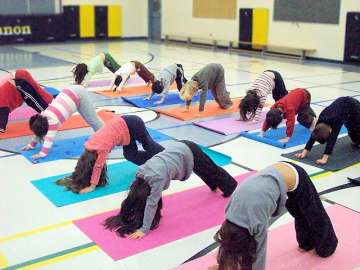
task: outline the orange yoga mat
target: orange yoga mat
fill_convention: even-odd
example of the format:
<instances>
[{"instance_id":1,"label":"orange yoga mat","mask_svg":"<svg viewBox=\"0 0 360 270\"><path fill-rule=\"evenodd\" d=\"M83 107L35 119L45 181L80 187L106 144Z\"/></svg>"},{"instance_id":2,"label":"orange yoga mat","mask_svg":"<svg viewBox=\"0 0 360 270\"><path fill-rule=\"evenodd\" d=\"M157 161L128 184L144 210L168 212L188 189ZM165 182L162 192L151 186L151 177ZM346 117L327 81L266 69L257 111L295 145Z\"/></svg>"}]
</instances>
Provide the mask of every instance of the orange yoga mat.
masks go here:
<instances>
[{"instance_id":1,"label":"orange yoga mat","mask_svg":"<svg viewBox=\"0 0 360 270\"><path fill-rule=\"evenodd\" d=\"M195 104L190 106L190 110L186 112L182 112L183 108L178 107L174 107L162 109L156 109L157 112L176 118L184 121L189 120L200 118L204 118L208 117L221 115L233 113L239 111L238 107L240 102L240 99L233 99L233 105L230 109L226 109L226 110L220 108L216 101L208 101L205 105L205 109L199 116L199 112L198 109L199 105Z\"/></svg>"},{"instance_id":2,"label":"orange yoga mat","mask_svg":"<svg viewBox=\"0 0 360 270\"><path fill-rule=\"evenodd\" d=\"M31 135L33 134L31 130L29 129L29 125L28 121L20 121L22 122L11 123L7 125L7 128L5 133L0 133L0 139L5 139L18 137ZM72 116L67 120L64 123L59 129L60 131L62 130L66 130L79 128L88 127L89 126L81 116L82 115L74 115L76 116ZM101 111L97 113L105 122L109 120L114 116L114 112Z\"/></svg>"},{"instance_id":3,"label":"orange yoga mat","mask_svg":"<svg viewBox=\"0 0 360 270\"><path fill-rule=\"evenodd\" d=\"M100 90L94 92L96 93L104 96L111 97L132 96L133 96L149 94L151 93L151 86L143 85L140 86L137 86L125 87L120 91L113 92L112 90ZM176 89L176 85L174 82L170 87L171 90Z\"/></svg>"}]
</instances>

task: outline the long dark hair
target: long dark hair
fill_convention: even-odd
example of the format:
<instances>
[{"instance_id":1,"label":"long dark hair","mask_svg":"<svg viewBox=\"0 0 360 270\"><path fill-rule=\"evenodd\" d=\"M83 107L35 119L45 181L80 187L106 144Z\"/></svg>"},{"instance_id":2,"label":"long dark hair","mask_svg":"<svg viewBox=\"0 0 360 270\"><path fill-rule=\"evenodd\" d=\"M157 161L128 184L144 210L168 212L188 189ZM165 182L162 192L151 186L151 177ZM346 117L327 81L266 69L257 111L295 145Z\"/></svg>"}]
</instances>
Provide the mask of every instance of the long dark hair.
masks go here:
<instances>
[{"instance_id":1,"label":"long dark hair","mask_svg":"<svg viewBox=\"0 0 360 270\"><path fill-rule=\"evenodd\" d=\"M81 64L77 64L72 70L75 81L77 84L81 84L83 81L85 77L88 72L88 68L86 64L84 63L79 63Z\"/></svg>"},{"instance_id":2,"label":"long dark hair","mask_svg":"<svg viewBox=\"0 0 360 270\"><path fill-rule=\"evenodd\" d=\"M70 190L75 193L79 193L79 191L86 187L90 186L90 181L92 176L93 168L97 159L97 151L92 151L86 150L80 157L78 161L74 171L67 181L58 181L57 184L64 185ZM108 177L107 176L107 167L105 163L100 176L98 186L103 186L107 184Z\"/></svg>"},{"instance_id":3,"label":"long dark hair","mask_svg":"<svg viewBox=\"0 0 360 270\"><path fill-rule=\"evenodd\" d=\"M242 99L239 105L239 109L240 115L242 120L246 121L254 117L256 111L260 104L260 99L257 93L256 94L256 90L248 90L245 97ZM248 115L250 112L250 117L248 117Z\"/></svg>"},{"instance_id":4,"label":"long dark hair","mask_svg":"<svg viewBox=\"0 0 360 270\"><path fill-rule=\"evenodd\" d=\"M148 196L150 195L151 189L149 185L145 180L141 178L137 178L132 184L129 191L127 198L122 202L120 211L117 215L107 218L104 223L105 228L109 230L114 231L120 236L123 237L134 232L138 229L142 227L143 223L144 212ZM156 213L151 226L151 230L155 229L159 224L161 218L162 200L163 199L159 199L158 205Z\"/></svg>"},{"instance_id":5,"label":"long dark hair","mask_svg":"<svg viewBox=\"0 0 360 270\"><path fill-rule=\"evenodd\" d=\"M252 270L252 264L255 260L256 256L256 249L257 243L253 236L250 235L248 230L234 224L227 220L225 220L221 227L214 237L215 241L220 245L217 257L217 261L219 265L218 270Z\"/></svg>"}]
</instances>

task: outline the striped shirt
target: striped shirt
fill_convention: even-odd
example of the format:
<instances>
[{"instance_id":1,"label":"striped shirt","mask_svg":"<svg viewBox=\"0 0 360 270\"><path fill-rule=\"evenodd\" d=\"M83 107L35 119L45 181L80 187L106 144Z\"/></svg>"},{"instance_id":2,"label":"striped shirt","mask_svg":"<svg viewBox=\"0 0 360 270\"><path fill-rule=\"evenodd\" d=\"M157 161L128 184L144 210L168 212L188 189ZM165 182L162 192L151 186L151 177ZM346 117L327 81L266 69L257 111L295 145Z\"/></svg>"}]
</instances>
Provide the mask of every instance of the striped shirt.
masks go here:
<instances>
[{"instance_id":1,"label":"striped shirt","mask_svg":"<svg viewBox=\"0 0 360 270\"><path fill-rule=\"evenodd\" d=\"M80 99L71 88L66 88L53 100L46 110L40 114L48 119L49 128L47 134L45 135L43 145L41 149L40 154L47 155L49 150L52 146L55 137L59 127L61 126L63 122L69 118L74 112L76 112L80 104ZM37 143L37 138L35 137L30 144L33 147L35 147Z\"/></svg>"},{"instance_id":2,"label":"striped shirt","mask_svg":"<svg viewBox=\"0 0 360 270\"><path fill-rule=\"evenodd\" d=\"M260 99L260 103L255 113L254 120L255 121L259 121L262 110L265 105L266 101L268 95L272 93L273 89L275 88L275 84L274 77L271 76L269 72L263 72L255 81L248 90L255 90Z\"/></svg>"}]
</instances>

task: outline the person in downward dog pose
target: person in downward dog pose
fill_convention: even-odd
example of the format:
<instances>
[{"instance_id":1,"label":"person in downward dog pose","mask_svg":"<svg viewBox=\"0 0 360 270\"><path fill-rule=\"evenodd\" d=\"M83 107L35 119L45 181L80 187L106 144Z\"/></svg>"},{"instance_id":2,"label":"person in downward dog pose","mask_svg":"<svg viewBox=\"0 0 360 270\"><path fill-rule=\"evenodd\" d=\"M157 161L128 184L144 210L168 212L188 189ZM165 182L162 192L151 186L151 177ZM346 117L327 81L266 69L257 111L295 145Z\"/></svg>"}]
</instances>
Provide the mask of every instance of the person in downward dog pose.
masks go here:
<instances>
[{"instance_id":1,"label":"person in downward dog pose","mask_svg":"<svg viewBox=\"0 0 360 270\"><path fill-rule=\"evenodd\" d=\"M289 141L293 133L295 125L295 117L297 114L297 119L300 124L308 129L313 130L315 126L316 120L316 115L310 106L311 99L311 95L306 89L298 88L290 92L285 96L277 101L266 114L266 118L263 124L261 136L266 132L269 128L276 129L283 119L286 119L286 137L280 140L280 141L285 143Z\"/></svg>"},{"instance_id":2,"label":"person in downward dog pose","mask_svg":"<svg viewBox=\"0 0 360 270\"><path fill-rule=\"evenodd\" d=\"M17 69L14 74L10 73L0 79L0 133L5 132L9 117L9 114L14 110L19 107L25 102L28 106L32 108L39 113L46 109L53 98L47 91L36 82L28 71L23 69Z\"/></svg>"},{"instance_id":3,"label":"person in downward dog pose","mask_svg":"<svg viewBox=\"0 0 360 270\"><path fill-rule=\"evenodd\" d=\"M120 212L115 216L109 218L105 221L104 225L107 229L115 231L121 236L129 235L130 238L136 239L141 238L151 230L158 226L161 216L162 201L161 196L163 191L169 188L170 180L177 180L184 181L188 179L192 172L199 176L212 191L221 190L224 197L230 196L236 187L237 183L234 178L230 175L222 168L216 165L195 143L188 141L175 141L170 144L161 152L154 156L138 168L135 180L131 186L127 197L122 203Z\"/></svg>"},{"instance_id":4,"label":"person in downward dog pose","mask_svg":"<svg viewBox=\"0 0 360 270\"><path fill-rule=\"evenodd\" d=\"M111 90L116 91L116 90L121 91L124 85L131 75L134 75L136 72L148 85L154 82L155 78L155 77L145 66L145 65L140 62L136 61L132 61L125 64L114 73L114 77L111 83L110 88Z\"/></svg>"},{"instance_id":5,"label":"person in downward dog pose","mask_svg":"<svg viewBox=\"0 0 360 270\"><path fill-rule=\"evenodd\" d=\"M121 117L118 116L105 123L103 127L96 131L84 145L85 150L79 159L74 171L71 176L57 181L57 185L63 185L68 187L68 189L76 193L85 193L93 191L98 186L103 186L107 184L107 179L106 158L115 146L123 146L123 154L126 159L138 165L142 165L153 156L165 149L153 140L149 134L142 119L134 115L125 115ZM141 143L144 151L138 149L137 142Z\"/></svg>"},{"instance_id":6,"label":"person in downward dog pose","mask_svg":"<svg viewBox=\"0 0 360 270\"><path fill-rule=\"evenodd\" d=\"M31 117L29 123L30 128L35 135L30 143L23 147L22 150L26 151L27 150L34 149L36 145L39 141L44 142L39 153L32 156L35 159L41 158L47 156L49 151L51 148L58 130L63 123L74 113L78 111L80 114L93 129L95 131L103 126L103 121L98 116L92 102L91 101L87 89L80 85L71 85L62 90L58 96L49 104L48 108L42 112Z\"/></svg>"},{"instance_id":7,"label":"person in downward dog pose","mask_svg":"<svg viewBox=\"0 0 360 270\"><path fill-rule=\"evenodd\" d=\"M253 120L254 122L258 122L263 108L265 105L266 100L269 94L272 94L273 100L277 101L287 95L288 93L281 75L279 72L271 70L265 70L255 81L248 90L245 97L241 101L239 105L240 119L244 121Z\"/></svg>"},{"instance_id":8,"label":"person in downward dog pose","mask_svg":"<svg viewBox=\"0 0 360 270\"><path fill-rule=\"evenodd\" d=\"M149 97L145 98L149 100L156 94L157 94L161 95L161 99L158 101L154 103L157 104L162 104L165 100L167 94L168 94L170 87L174 82L175 80L177 87L177 89L180 91L184 83L188 82L187 81L184 75L184 71L182 65L180 64L171 64L162 69L156 79L152 84L152 92Z\"/></svg>"},{"instance_id":9,"label":"person in downward dog pose","mask_svg":"<svg viewBox=\"0 0 360 270\"><path fill-rule=\"evenodd\" d=\"M324 154L321 159L316 160L316 164L326 164L332 152L335 145L342 126L343 124L348 130L348 134L351 139L353 144L358 147L360 146L360 102L352 97L340 97L333 102L320 113L319 118L313 131L302 153L296 155L297 158L304 159L311 150L313 145L316 141L322 144L326 142L326 146Z\"/></svg>"},{"instance_id":10,"label":"person in downward dog pose","mask_svg":"<svg viewBox=\"0 0 360 270\"><path fill-rule=\"evenodd\" d=\"M205 104L207 99L207 92L209 88L216 101L221 109L229 109L233 104L230 98L229 93L226 89L225 82L224 69L222 65L213 63L207 65L197 72L191 79L191 80L186 82L180 91L180 97L186 101L186 111L188 111L193 97L198 89L201 90L199 106L199 113L203 112L205 108Z\"/></svg>"},{"instance_id":11,"label":"person in downward dog pose","mask_svg":"<svg viewBox=\"0 0 360 270\"><path fill-rule=\"evenodd\" d=\"M105 66L110 72L114 73L121 67L109 53L100 53L100 54L94 57L87 63L80 63L75 66L73 70L73 74L75 79L76 84L82 84L86 87L87 87L90 80L96 73L99 73L103 71L103 67Z\"/></svg>"},{"instance_id":12,"label":"person in downward dog pose","mask_svg":"<svg viewBox=\"0 0 360 270\"><path fill-rule=\"evenodd\" d=\"M271 224L271 219L280 216L287 209L295 220L296 237L300 251L309 251L314 249L317 255L325 258L333 254L337 248L338 240L333 228L331 221L324 208L317 192L310 178L304 169L290 162L278 162L250 176L234 191L224 213L226 219L214 238L220 244L217 259L218 265L208 268L212 270L264 270L266 265L267 235L268 228Z\"/></svg>"}]
</instances>

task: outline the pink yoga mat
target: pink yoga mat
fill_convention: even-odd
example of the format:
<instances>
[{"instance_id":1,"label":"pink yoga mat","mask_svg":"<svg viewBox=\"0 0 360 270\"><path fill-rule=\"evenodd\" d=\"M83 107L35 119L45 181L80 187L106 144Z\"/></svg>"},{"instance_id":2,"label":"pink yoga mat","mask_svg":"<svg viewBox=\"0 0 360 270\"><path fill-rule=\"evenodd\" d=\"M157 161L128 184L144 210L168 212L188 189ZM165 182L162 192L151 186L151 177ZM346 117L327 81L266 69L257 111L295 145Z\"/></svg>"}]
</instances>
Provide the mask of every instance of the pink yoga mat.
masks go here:
<instances>
[{"instance_id":1,"label":"pink yoga mat","mask_svg":"<svg viewBox=\"0 0 360 270\"><path fill-rule=\"evenodd\" d=\"M207 121L203 121L194 123L194 125L196 125L215 132L225 135L229 135L238 133L248 131L259 129L261 128L266 116L266 113L262 113L259 122L255 123L254 123L250 121L239 121L239 116L226 118Z\"/></svg>"},{"instance_id":2,"label":"pink yoga mat","mask_svg":"<svg viewBox=\"0 0 360 270\"><path fill-rule=\"evenodd\" d=\"M314 251L306 252L300 252L297 248L297 244L295 236L294 224L292 222L270 231L268 235L268 249L266 269L273 270L303 270L307 269L316 270L345 270L354 268L360 266L360 214L341 206L335 205L326 209L331 219L339 241L337 249L333 255L327 258L322 258L316 255ZM204 270L208 267L216 264L216 251L210 254L173 269L176 270Z\"/></svg>"},{"instance_id":3,"label":"pink yoga mat","mask_svg":"<svg viewBox=\"0 0 360 270\"><path fill-rule=\"evenodd\" d=\"M10 121L19 120L29 119L29 118L37 113L35 110L30 107L19 107L10 113L9 118Z\"/></svg>"},{"instance_id":4,"label":"pink yoga mat","mask_svg":"<svg viewBox=\"0 0 360 270\"><path fill-rule=\"evenodd\" d=\"M220 195L220 193L212 193L206 185L193 189L169 195L163 198L164 206L162 212L162 218L159 226L156 230L152 231L141 240L133 240L119 237L114 233L104 229L102 224L106 218L116 214L119 210L112 211L91 217L75 221L74 224L81 230L105 252L114 260L118 260L168 243L179 239L202 231L221 224L224 218L224 209L228 200ZM239 183L255 172L250 172L239 176L235 178Z\"/></svg>"}]
</instances>

